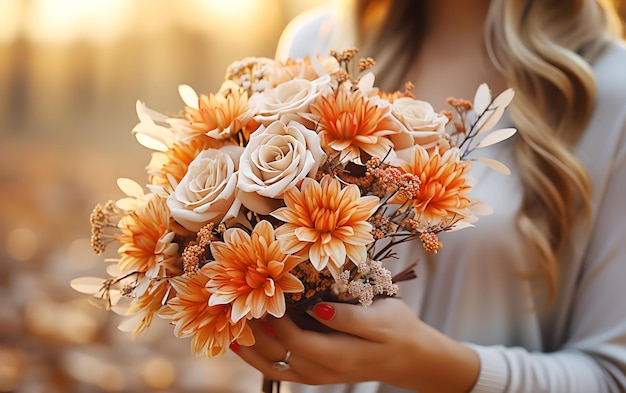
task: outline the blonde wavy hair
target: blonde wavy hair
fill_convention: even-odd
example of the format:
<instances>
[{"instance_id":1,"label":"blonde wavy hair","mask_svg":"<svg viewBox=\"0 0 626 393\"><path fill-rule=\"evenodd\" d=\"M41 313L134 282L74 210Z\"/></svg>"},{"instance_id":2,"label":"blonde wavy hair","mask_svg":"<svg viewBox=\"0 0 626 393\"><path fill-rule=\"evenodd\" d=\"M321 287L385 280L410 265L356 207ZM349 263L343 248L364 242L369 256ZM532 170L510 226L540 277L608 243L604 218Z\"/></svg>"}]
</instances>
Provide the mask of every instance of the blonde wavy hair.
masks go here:
<instances>
[{"instance_id":1,"label":"blonde wavy hair","mask_svg":"<svg viewBox=\"0 0 626 393\"><path fill-rule=\"evenodd\" d=\"M554 298L558 289L559 263L567 248L570 231L578 220L588 218L591 210L591 183L585 168L571 151L584 130L593 108L596 87L590 64L611 35L621 35L619 19L610 1L594 0L491 0L484 31L485 48L494 65L506 78L510 87L515 88L516 98L508 111L519 132L516 157L525 192L522 207L517 216L518 227L541 258L539 271L532 276L545 278L548 299ZM366 54L377 59L377 76L386 76L378 82L384 88L401 86L413 59L419 52L421 25L415 19L424 3L416 0L349 0L343 3L343 11L350 10L344 17L342 36L355 43Z\"/></svg>"}]
</instances>

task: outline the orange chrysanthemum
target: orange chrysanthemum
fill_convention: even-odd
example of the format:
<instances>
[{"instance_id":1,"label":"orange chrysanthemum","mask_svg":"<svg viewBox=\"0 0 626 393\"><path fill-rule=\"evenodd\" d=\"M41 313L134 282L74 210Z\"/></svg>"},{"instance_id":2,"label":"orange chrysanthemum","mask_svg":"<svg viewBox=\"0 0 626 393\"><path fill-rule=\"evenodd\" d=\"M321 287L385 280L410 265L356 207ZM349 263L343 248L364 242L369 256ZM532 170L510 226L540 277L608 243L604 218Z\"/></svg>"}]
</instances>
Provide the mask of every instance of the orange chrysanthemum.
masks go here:
<instances>
[{"instance_id":1,"label":"orange chrysanthemum","mask_svg":"<svg viewBox=\"0 0 626 393\"><path fill-rule=\"evenodd\" d=\"M216 94L202 95L199 100L199 111L205 124L207 125L210 135L218 139L228 138L244 127L251 117L246 114L248 110L248 97L247 92L239 89L233 89L224 94Z\"/></svg>"},{"instance_id":2,"label":"orange chrysanthemum","mask_svg":"<svg viewBox=\"0 0 626 393\"><path fill-rule=\"evenodd\" d=\"M390 136L398 133L398 127L389 115L390 110L389 106L381 106L358 91L350 92L344 89L340 89L336 93L322 96L315 100L310 109L313 115L312 120L319 124L319 134L324 146L346 155L349 160L358 161L363 151L371 156L385 157L393 146Z\"/></svg>"},{"instance_id":3,"label":"orange chrysanthemum","mask_svg":"<svg viewBox=\"0 0 626 393\"><path fill-rule=\"evenodd\" d=\"M274 229L268 221L261 221L255 226L251 235L238 228L230 228L224 234L224 242L212 242L210 246L215 261L205 265L210 279L207 285L212 295L209 305L232 304L232 320L237 321L244 317L261 318L268 313L276 317L282 317L286 309L284 293L296 293L304 290L302 283L289 271L302 261L302 258L282 252L279 243L275 237Z\"/></svg>"},{"instance_id":4,"label":"orange chrysanthemum","mask_svg":"<svg viewBox=\"0 0 626 393\"><path fill-rule=\"evenodd\" d=\"M199 138L204 139L224 140L232 137L242 129L246 137L259 126L252 118L252 114L249 110L248 93L232 81L226 81L217 94L200 95L197 99L197 105L191 102L192 97L196 97L195 92L190 94L186 101L188 104L185 108L186 119L168 119L168 123L177 134L178 139L186 140Z\"/></svg>"},{"instance_id":5,"label":"orange chrysanthemum","mask_svg":"<svg viewBox=\"0 0 626 393\"><path fill-rule=\"evenodd\" d=\"M176 266L178 246L174 241L174 234L170 229L170 217L169 210L163 198L155 195L137 209L122 217L118 225L122 233L118 238L122 246L117 250L121 257L118 263L118 267L121 273L137 272L155 276L162 270L177 274L182 274Z\"/></svg>"},{"instance_id":6,"label":"orange chrysanthemum","mask_svg":"<svg viewBox=\"0 0 626 393\"><path fill-rule=\"evenodd\" d=\"M470 161L461 161L458 149L451 149L441 154L437 152L430 155L422 146L415 146L409 162L403 164L402 168L408 172L419 176L421 184L415 198L411 201L416 213L416 217L427 226L448 226L454 222L472 216L469 208L472 202L468 195L471 190Z\"/></svg>"},{"instance_id":7,"label":"orange chrysanthemum","mask_svg":"<svg viewBox=\"0 0 626 393\"><path fill-rule=\"evenodd\" d=\"M204 136L187 140L182 140L176 141L166 152L157 152L153 153L151 161L147 168L150 183L157 185L169 185L171 182L169 177L173 178L177 183L183 178L187 171L189 165L201 151L210 148L215 148L219 147L215 139Z\"/></svg>"},{"instance_id":8,"label":"orange chrysanthemum","mask_svg":"<svg viewBox=\"0 0 626 393\"><path fill-rule=\"evenodd\" d=\"M192 337L191 344L191 349L194 354L199 355L203 354L209 357L221 355L227 349L231 342L236 341L241 345L250 346L255 343L252 331L244 318L233 323L231 315L231 305L225 304L209 305L209 300L212 295L206 285L209 280L207 265L192 277L182 276L170 280L172 286L176 292L176 297L169 300L165 308L161 311L160 315L171 320L175 327L174 332L177 337Z\"/></svg>"},{"instance_id":9,"label":"orange chrysanthemum","mask_svg":"<svg viewBox=\"0 0 626 393\"><path fill-rule=\"evenodd\" d=\"M276 235L284 252L301 255L309 259L318 271L328 266L332 273L338 275L346 260L346 256L357 265L366 261L366 246L373 242L372 229L371 225L367 220L378 207L379 199L374 196L361 197L359 188L355 185L349 185L342 189L340 181L329 176L324 176L320 183L310 178L304 179L300 189L294 188L287 191L284 196L286 206L275 211L272 215L286 223L277 228Z\"/></svg>"}]
</instances>

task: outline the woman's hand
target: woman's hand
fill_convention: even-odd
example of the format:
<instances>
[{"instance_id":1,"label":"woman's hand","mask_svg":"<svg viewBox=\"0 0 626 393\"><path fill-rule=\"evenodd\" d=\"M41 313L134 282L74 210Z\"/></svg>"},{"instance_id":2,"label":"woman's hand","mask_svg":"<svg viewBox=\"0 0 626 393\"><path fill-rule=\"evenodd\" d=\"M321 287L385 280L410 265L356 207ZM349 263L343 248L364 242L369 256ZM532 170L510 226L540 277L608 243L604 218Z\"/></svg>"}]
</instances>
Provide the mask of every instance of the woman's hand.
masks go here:
<instances>
[{"instance_id":1,"label":"woman's hand","mask_svg":"<svg viewBox=\"0 0 626 393\"><path fill-rule=\"evenodd\" d=\"M318 303L310 314L320 322L337 331L336 333L321 333L301 329L287 317L265 321L250 321L257 343L251 347L241 347L236 344L230 347L248 363L262 372L267 379L290 381L314 385L338 383L348 383L377 380L400 387L427 392L468 392L476 380L480 366L478 358L474 351L432 329L416 317L401 300L391 298L382 298L369 307L340 303ZM274 369L273 364L284 359L289 349L289 369L280 371Z\"/></svg>"}]
</instances>

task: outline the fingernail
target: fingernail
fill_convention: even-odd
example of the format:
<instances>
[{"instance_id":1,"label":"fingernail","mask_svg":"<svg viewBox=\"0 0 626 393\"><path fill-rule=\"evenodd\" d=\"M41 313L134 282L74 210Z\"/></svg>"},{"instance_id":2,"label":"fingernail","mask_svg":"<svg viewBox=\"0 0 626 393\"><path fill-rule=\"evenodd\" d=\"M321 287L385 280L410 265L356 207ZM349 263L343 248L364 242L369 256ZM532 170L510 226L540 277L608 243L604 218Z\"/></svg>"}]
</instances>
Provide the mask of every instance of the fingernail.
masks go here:
<instances>
[{"instance_id":1,"label":"fingernail","mask_svg":"<svg viewBox=\"0 0 626 393\"><path fill-rule=\"evenodd\" d=\"M315 306L313 310L316 316L319 318L323 320L330 320L334 317L335 313L335 308L329 304L325 303L320 303Z\"/></svg>"},{"instance_id":2,"label":"fingernail","mask_svg":"<svg viewBox=\"0 0 626 393\"><path fill-rule=\"evenodd\" d=\"M276 332L272 325L266 321L260 320L259 323L260 326L265 332L267 334L270 336L274 337L276 336Z\"/></svg>"},{"instance_id":3,"label":"fingernail","mask_svg":"<svg viewBox=\"0 0 626 393\"><path fill-rule=\"evenodd\" d=\"M229 345L229 347L233 352L238 353L240 350L240 345L235 341Z\"/></svg>"}]
</instances>

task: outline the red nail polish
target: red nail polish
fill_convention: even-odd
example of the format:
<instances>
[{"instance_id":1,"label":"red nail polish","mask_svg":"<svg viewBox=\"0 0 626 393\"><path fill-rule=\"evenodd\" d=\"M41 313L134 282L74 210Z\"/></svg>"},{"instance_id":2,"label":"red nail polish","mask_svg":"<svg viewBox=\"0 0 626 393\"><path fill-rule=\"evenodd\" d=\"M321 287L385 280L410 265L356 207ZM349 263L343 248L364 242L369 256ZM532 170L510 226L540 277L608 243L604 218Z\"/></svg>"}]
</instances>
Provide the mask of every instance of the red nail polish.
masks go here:
<instances>
[{"instance_id":1,"label":"red nail polish","mask_svg":"<svg viewBox=\"0 0 626 393\"><path fill-rule=\"evenodd\" d=\"M321 304L317 304L314 308L314 312L318 318L322 319L323 320L330 320L334 317L335 313L335 308L329 304L323 303L319 303Z\"/></svg>"},{"instance_id":2,"label":"red nail polish","mask_svg":"<svg viewBox=\"0 0 626 393\"><path fill-rule=\"evenodd\" d=\"M272 325L269 323L265 321L262 320L258 322L263 331L270 336L274 337L276 336L276 332Z\"/></svg>"},{"instance_id":3,"label":"red nail polish","mask_svg":"<svg viewBox=\"0 0 626 393\"><path fill-rule=\"evenodd\" d=\"M235 341L229 345L229 347L233 352L238 353L240 350L240 345Z\"/></svg>"}]
</instances>

